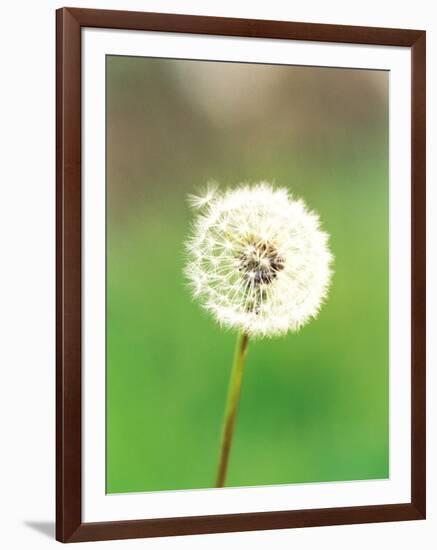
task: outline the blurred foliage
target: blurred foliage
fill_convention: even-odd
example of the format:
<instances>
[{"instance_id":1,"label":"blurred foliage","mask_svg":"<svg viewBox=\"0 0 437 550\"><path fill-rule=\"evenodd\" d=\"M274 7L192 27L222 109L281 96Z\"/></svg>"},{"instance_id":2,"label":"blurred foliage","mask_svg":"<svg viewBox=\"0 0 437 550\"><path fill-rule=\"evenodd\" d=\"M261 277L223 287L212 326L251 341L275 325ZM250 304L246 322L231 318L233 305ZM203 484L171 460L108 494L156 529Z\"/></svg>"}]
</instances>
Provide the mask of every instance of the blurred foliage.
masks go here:
<instances>
[{"instance_id":1,"label":"blurred foliage","mask_svg":"<svg viewBox=\"0 0 437 550\"><path fill-rule=\"evenodd\" d=\"M134 58L107 57L107 201L107 489L108 493L212 487L216 471L222 419L236 335L221 330L192 300L183 280L183 242L188 232L191 216L184 197L212 178L229 187L244 181L268 180L289 188L319 213L335 254L335 273L330 297L317 319L297 333L279 339L251 341L229 470L228 486L387 478L388 466L388 72Z\"/></svg>"}]
</instances>

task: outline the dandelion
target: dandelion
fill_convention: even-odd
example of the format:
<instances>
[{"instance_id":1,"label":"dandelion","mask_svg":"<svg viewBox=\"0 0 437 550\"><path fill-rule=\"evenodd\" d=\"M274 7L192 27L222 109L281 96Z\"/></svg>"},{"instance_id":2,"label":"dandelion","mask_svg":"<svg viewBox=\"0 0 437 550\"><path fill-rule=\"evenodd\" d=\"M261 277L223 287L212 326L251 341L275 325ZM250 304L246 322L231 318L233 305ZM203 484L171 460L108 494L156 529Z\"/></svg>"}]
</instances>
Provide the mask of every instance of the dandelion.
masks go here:
<instances>
[{"instance_id":1,"label":"dandelion","mask_svg":"<svg viewBox=\"0 0 437 550\"><path fill-rule=\"evenodd\" d=\"M219 192L217 185L209 185L201 196L189 195L189 204L199 212L193 224L192 233L186 244L188 260L185 272L193 294L207 311L211 313L221 326L235 330L239 332L225 415L219 466L216 487L224 486L241 387L243 371L249 338L273 337L297 331L316 316L327 297L332 273L331 266L333 258L328 245L329 235L321 229L318 215L307 207L303 200L294 198L286 189L262 183Z\"/></svg>"}]
</instances>

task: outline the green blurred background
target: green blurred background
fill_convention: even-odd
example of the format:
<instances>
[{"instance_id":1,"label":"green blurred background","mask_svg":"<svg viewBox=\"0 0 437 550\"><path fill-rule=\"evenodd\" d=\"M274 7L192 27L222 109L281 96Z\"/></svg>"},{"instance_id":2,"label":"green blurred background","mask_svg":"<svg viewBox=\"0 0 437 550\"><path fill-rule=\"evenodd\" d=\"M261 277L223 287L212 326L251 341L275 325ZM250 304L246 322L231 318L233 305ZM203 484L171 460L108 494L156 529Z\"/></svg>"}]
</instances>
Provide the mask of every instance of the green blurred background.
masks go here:
<instances>
[{"instance_id":1,"label":"green blurred background","mask_svg":"<svg viewBox=\"0 0 437 550\"><path fill-rule=\"evenodd\" d=\"M213 486L218 460L221 426L236 335L221 330L191 297L183 278L184 255L183 246L192 218L185 197L213 178L224 187L265 180L287 187L320 214L324 227L331 235L331 245L335 258L335 273L329 298L317 319L298 332L279 339L252 341L250 346L229 469L228 486L388 478L388 72L379 71L190 61L108 56L107 65L107 493L202 488Z\"/></svg>"}]
</instances>

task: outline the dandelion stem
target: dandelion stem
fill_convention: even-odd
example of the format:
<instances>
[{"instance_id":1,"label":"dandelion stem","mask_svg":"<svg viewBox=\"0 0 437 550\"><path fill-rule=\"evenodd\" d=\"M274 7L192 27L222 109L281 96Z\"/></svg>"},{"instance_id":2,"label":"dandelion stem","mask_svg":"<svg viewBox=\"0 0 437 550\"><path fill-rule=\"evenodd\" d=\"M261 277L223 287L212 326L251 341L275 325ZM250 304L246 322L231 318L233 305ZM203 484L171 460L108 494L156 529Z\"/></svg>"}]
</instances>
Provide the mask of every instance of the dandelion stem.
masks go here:
<instances>
[{"instance_id":1,"label":"dandelion stem","mask_svg":"<svg viewBox=\"0 0 437 550\"><path fill-rule=\"evenodd\" d=\"M243 375L249 337L244 333L239 333L237 340L233 364L229 386L223 425L222 437L220 451L220 458L215 487L224 487L226 479L228 465L238 406L240 398Z\"/></svg>"}]
</instances>

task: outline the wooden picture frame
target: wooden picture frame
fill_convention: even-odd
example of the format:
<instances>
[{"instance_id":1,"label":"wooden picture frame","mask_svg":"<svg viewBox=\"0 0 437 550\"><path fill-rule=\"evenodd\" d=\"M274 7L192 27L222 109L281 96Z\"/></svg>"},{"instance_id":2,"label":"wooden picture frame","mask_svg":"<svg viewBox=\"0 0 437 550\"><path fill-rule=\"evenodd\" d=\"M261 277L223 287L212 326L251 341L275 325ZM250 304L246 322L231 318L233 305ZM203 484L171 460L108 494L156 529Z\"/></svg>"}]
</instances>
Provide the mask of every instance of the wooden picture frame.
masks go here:
<instances>
[{"instance_id":1,"label":"wooden picture frame","mask_svg":"<svg viewBox=\"0 0 437 550\"><path fill-rule=\"evenodd\" d=\"M56 539L62 542L71 542L289 528L346 524L424 519L426 507L425 470L425 147L425 51L426 37L424 31L274 21L68 8L61 8L56 13L57 41L56 76L57 118L56 129L57 249L57 357L56 388L57 396ZM411 182L412 204L412 322L411 363L412 399L411 416L412 428L411 451L411 503L267 512L88 523L82 522L82 417L81 380L82 304L81 147L81 29L86 27L264 38L389 46L402 46L411 50L412 62L412 130L412 178Z\"/></svg>"}]
</instances>

